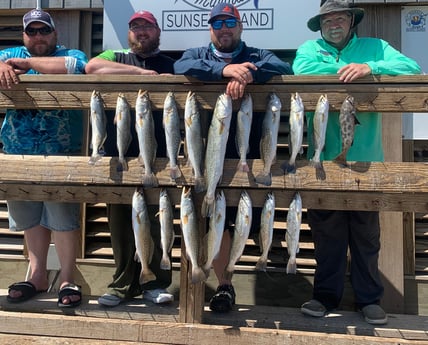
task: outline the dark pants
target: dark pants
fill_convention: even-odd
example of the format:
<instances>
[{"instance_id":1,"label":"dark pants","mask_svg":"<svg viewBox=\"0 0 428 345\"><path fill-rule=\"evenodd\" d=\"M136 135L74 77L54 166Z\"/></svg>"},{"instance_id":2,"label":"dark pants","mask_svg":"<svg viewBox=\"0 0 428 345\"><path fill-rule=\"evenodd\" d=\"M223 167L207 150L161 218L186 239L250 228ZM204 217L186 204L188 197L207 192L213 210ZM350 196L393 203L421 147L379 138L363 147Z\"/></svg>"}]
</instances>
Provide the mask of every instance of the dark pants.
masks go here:
<instances>
[{"instance_id":1,"label":"dark pants","mask_svg":"<svg viewBox=\"0 0 428 345\"><path fill-rule=\"evenodd\" d=\"M315 257L317 264L314 281L313 298L319 301L329 310L337 308L341 300L344 289L344 282L347 265L347 252L349 247L351 256L350 277L355 296L356 307L360 308L366 305L379 303L383 293L383 289L378 268L378 259L380 247L380 235L379 216L378 212L348 211L308 210L308 221L311 228L315 249Z\"/></svg>"},{"instance_id":2,"label":"dark pants","mask_svg":"<svg viewBox=\"0 0 428 345\"><path fill-rule=\"evenodd\" d=\"M155 206L148 206L151 225L151 234L155 244L153 256L150 266L157 279L146 283L141 286L139 280L142 265L133 258L136 250L131 218L132 210L131 205L113 204L109 204L107 208L113 253L116 266L116 271L113 277L113 281L108 286L109 292L122 298L131 298L139 295L145 290L150 290L158 288L166 288L171 284L172 276L172 270L160 270L160 262L162 255L162 250L160 246L160 227L159 220L154 217L159 208Z\"/></svg>"}]
</instances>

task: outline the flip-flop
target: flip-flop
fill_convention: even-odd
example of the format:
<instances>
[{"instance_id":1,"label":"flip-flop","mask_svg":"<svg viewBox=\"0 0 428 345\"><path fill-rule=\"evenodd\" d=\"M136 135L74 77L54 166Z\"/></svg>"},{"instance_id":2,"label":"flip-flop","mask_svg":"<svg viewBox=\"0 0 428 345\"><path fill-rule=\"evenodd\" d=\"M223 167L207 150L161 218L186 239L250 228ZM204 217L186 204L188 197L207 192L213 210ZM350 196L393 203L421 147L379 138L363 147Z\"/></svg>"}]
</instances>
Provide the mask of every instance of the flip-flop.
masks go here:
<instances>
[{"instance_id":1,"label":"flip-flop","mask_svg":"<svg viewBox=\"0 0 428 345\"><path fill-rule=\"evenodd\" d=\"M35 286L35 285L28 281L21 281L23 282L18 282L13 284L8 287L9 291L8 289L7 301L11 303L18 303L26 301L34 297L35 296L40 293L46 292L48 290L37 290ZM21 296L17 297L11 297L10 295L10 291L12 290L21 291Z\"/></svg>"},{"instance_id":2,"label":"flip-flop","mask_svg":"<svg viewBox=\"0 0 428 345\"><path fill-rule=\"evenodd\" d=\"M72 308L80 305L81 303L82 296L81 292L81 288L80 286L75 284L69 283L64 286L59 290L58 297L58 301L57 303L58 307L63 308ZM77 301L70 301L70 303L66 304L65 305L62 301L64 297L74 296L77 295L81 298Z\"/></svg>"}]
</instances>

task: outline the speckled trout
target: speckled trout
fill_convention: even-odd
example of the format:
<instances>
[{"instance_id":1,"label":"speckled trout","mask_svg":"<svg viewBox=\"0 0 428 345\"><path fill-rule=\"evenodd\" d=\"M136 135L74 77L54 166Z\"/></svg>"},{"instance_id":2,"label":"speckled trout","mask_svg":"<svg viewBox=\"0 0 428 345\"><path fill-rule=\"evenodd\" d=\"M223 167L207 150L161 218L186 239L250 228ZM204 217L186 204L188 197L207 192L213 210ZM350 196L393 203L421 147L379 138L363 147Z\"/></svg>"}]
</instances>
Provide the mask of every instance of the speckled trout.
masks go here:
<instances>
[{"instance_id":1,"label":"speckled trout","mask_svg":"<svg viewBox=\"0 0 428 345\"><path fill-rule=\"evenodd\" d=\"M155 131L150 99L147 91L139 90L136 102L135 110L136 114L135 128L137 133L139 146L139 161L144 165L144 174L142 180L144 187L154 187L158 186L158 181L153 171L153 166L156 158L157 144L155 137Z\"/></svg>"},{"instance_id":2,"label":"speckled trout","mask_svg":"<svg viewBox=\"0 0 428 345\"><path fill-rule=\"evenodd\" d=\"M91 134L91 138L92 154L89 160L89 164L93 165L97 161L103 157L104 153L103 146L107 136L106 128L107 122L104 106L104 102L100 92L94 90L91 96L90 105L90 116Z\"/></svg>"},{"instance_id":3,"label":"speckled trout","mask_svg":"<svg viewBox=\"0 0 428 345\"><path fill-rule=\"evenodd\" d=\"M315 151L310 163L315 167L316 173L316 178L319 180L323 180L326 178L325 173L320 157L322 151L323 151L325 143L327 126L329 113L329 103L327 95L321 95L317 103L313 118L313 139Z\"/></svg>"},{"instance_id":4,"label":"speckled trout","mask_svg":"<svg viewBox=\"0 0 428 345\"><path fill-rule=\"evenodd\" d=\"M170 175L171 179L175 180L181 176L181 172L177 163L180 146L181 142L180 125L180 119L179 114L176 103L175 97L173 92L168 92L164 102L163 117L163 125L165 133L167 153L169 159L170 171Z\"/></svg>"},{"instance_id":5,"label":"speckled trout","mask_svg":"<svg viewBox=\"0 0 428 345\"><path fill-rule=\"evenodd\" d=\"M236 143L238 152L240 159L237 167L237 171L245 172L249 172L249 167L246 158L247 154L249 151L249 142L253 113L253 105L252 98L250 94L246 94L243 98L240 108L237 115Z\"/></svg>"},{"instance_id":6,"label":"speckled trout","mask_svg":"<svg viewBox=\"0 0 428 345\"><path fill-rule=\"evenodd\" d=\"M229 281L232 277L235 269L235 265L242 255L246 243L248 239L251 227L252 219L252 203L250 198L247 192L243 190L240 197L235 223L235 227L230 251L230 258L224 273L224 278Z\"/></svg>"},{"instance_id":7,"label":"speckled trout","mask_svg":"<svg viewBox=\"0 0 428 345\"><path fill-rule=\"evenodd\" d=\"M267 264L268 258L268 254L271 247L273 235L273 228L275 212L275 199L274 194L270 192L267 194L265 202L262 211L261 218L261 222L259 235L259 239L260 249L262 253L256 265L256 270L266 271Z\"/></svg>"},{"instance_id":8,"label":"speckled trout","mask_svg":"<svg viewBox=\"0 0 428 345\"><path fill-rule=\"evenodd\" d=\"M197 193L201 192L205 190L205 180L203 174L204 145L202 137L201 117L199 111L195 92L189 91L186 99L184 116L185 134L185 141L188 163L193 169L195 184L194 190Z\"/></svg>"},{"instance_id":9,"label":"speckled trout","mask_svg":"<svg viewBox=\"0 0 428 345\"><path fill-rule=\"evenodd\" d=\"M166 190L162 189L160 193L159 202L159 213L158 213L160 225L161 240L162 256L160 264L160 268L164 270L170 270L171 266L170 253L172 249L174 241L174 228L173 219L174 221L173 208L170 199Z\"/></svg>"},{"instance_id":10,"label":"speckled trout","mask_svg":"<svg viewBox=\"0 0 428 345\"><path fill-rule=\"evenodd\" d=\"M287 265L286 272L287 273L295 274L297 270L296 256L299 251L299 244L300 232L302 216L302 203L300 195L298 192L296 192L290 204L287 216L287 223L286 240L289 257Z\"/></svg>"},{"instance_id":11,"label":"speckled trout","mask_svg":"<svg viewBox=\"0 0 428 345\"><path fill-rule=\"evenodd\" d=\"M139 280L140 284L146 283L156 279L156 277L149 267L151 261L153 256L154 244L150 231L150 222L148 214L147 207L144 197L142 188L136 188L132 200L132 225L134 234L136 250L135 259L141 263L141 271Z\"/></svg>"},{"instance_id":12,"label":"speckled trout","mask_svg":"<svg viewBox=\"0 0 428 345\"><path fill-rule=\"evenodd\" d=\"M226 200L223 191L217 192L214 208L214 212L212 216L209 221L209 228L204 240L206 251L206 260L203 269L205 273L207 278L208 278L212 265L213 260L217 257L220 250L220 246L222 241L224 230L225 222L226 204Z\"/></svg>"},{"instance_id":13,"label":"speckled trout","mask_svg":"<svg viewBox=\"0 0 428 345\"><path fill-rule=\"evenodd\" d=\"M205 162L206 194L203 201L201 214L205 217L210 217L213 213L215 194L216 187L221 180L222 176L227 142L229 134L230 124L232 116L232 101L230 96L223 93L218 98L215 107L208 134L208 139L206 151Z\"/></svg>"},{"instance_id":14,"label":"speckled trout","mask_svg":"<svg viewBox=\"0 0 428 345\"><path fill-rule=\"evenodd\" d=\"M191 188L187 187L183 187L180 205L180 220L182 232L186 250L186 256L190 261L192 266L191 275L191 282L195 284L199 282L204 281L206 277L204 272L199 264L199 233L197 216L192 197Z\"/></svg>"},{"instance_id":15,"label":"speckled trout","mask_svg":"<svg viewBox=\"0 0 428 345\"><path fill-rule=\"evenodd\" d=\"M258 174L255 179L256 182L263 185L270 186L272 182L271 177L271 167L276 159L276 155L278 135L280 121L281 109L282 105L279 97L275 93L271 93L268 98L267 105L262 125L262 134L260 144L260 155L263 162L263 171Z\"/></svg>"},{"instance_id":16,"label":"speckled trout","mask_svg":"<svg viewBox=\"0 0 428 345\"><path fill-rule=\"evenodd\" d=\"M116 124L117 136L118 162L117 171L128 171L128 166L126 158L126 153L132 140L131 131L131 115L130 106L123 93L119 93L117 100L114 122Z\"/></svg>"},{"instance_id":17,"label":"speckled trout","mask_svg":"<svg viewBox=\"0 0 428 345\"><path fill-rule=\"evenodd\" d=\"M342 151L333 161L338 164L345 167L347 166L347 154L349 150L353 143L354 138L355 126L360 124L356 116L356 109L354 103L354 97L348 95L343 102L341 108L339 116L339 120L341 132L342 144Z\"/></svg>"}]
</instances>

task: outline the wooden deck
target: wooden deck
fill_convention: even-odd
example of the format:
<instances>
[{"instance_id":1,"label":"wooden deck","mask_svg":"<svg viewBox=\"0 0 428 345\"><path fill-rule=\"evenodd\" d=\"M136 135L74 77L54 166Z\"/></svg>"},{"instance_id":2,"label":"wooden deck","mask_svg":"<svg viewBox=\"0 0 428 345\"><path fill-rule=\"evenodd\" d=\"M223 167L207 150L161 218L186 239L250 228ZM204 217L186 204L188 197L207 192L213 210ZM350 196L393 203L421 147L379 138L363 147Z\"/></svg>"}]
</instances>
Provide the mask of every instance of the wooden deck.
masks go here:
<instances>
[{"instance_id":1,"label":"wooden deck","mask_svg":"<svg viewBox=\"0 0 428 345\"><path fill-rule=\"evenodd\" d=\"M41 294L37 299L18 304L11 304L6 301L6 290L0 290L0 343L14 344L15 337L18 344L23 345L26 338L36 344L60 344L60 337L68 344L77 344L84 340L86 344L102 344L117 343L126 344L136 342L143 344L191 344L200 345L217 343L238 345L243 344L291 344L295 345L312 343L337 345L356 344L428 344L428 316L421 316L398 314L389 314L389 323L384 326L373 326L366 323L359 312L341 311L319 319L304 316L298 308L245 305L236 305L232 312L225 314L212 313L205 305L202 324L189 324L179 323L179 302L160 306L141 299L136 299L113 308L103 307L97 304L96 297L85 296L81 307L69 310L59 310L56 305L56 293Z\"/></svg>"}]
</instances>

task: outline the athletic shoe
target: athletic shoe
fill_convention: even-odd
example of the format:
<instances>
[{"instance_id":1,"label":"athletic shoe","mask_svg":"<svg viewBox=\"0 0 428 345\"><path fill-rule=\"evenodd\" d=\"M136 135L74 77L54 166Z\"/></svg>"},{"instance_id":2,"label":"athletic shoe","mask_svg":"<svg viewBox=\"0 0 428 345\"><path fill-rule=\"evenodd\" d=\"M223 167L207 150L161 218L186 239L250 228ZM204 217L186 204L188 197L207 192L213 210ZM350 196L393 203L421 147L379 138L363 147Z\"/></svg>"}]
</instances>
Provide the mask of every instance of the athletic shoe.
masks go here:
<instances>
[{"instance_id":1,"label":"athletic shoe","mask_svg":"<svg viewBox=\"0 0 428 345\"><path fill-rule=\"evenodd\" d=\"M98 303L105 306L113 307L119 305L123 300L123 299L117 296L112 294L106 293L98 298Z\"/></svg>"},{"instance_id":2,"label":"athletic shoe","mask_svg":"<svg viewBox=\"0 0 428 345\"><path fill-rule=\"evenodd\" d=\"M371 305L367 305L360 310L363 314L366 322L370 324L378 325L382 325L387 323L388 319L386 314L382 308L377 304L369 304Z\"/></svg>"},{"instance_id":3,"label":"athletic shoe","mask_svg":"<svg viewBox=\"0 0 428 345\"><path fill-rule=\"evenodd\" d=\"M217 289L215 295L211 298L210 302L209 307L212 311L219 312L229 312L232 308L235 303L235 299L236 295L234 289L232 285L220 285Z\"/></svg>"},{"instance_id":4,"label":"athletic shoe","mask_svg":"<svg viewBox=\"0 0 428 345\"><path fill-rule=\"evenodd\" d=\"M143 292L143 298L151 301L154 303L159 304L168 303L174 301L174 296L171 294L165 289L155 289L151 290L147 290Z\"/></svg>"},{"instance_id":5,"label":"athletic shoe","mask_svg":"<svg viewBox=\"0 0 428 345\"><path fill-rule=\"evenodd\" d=\"M306 315L314 317L323 317L327 312L327 311L323 304L318 301L314 299L304 303L301 307L301 312Z\"/></svg>"}]
</instances>

